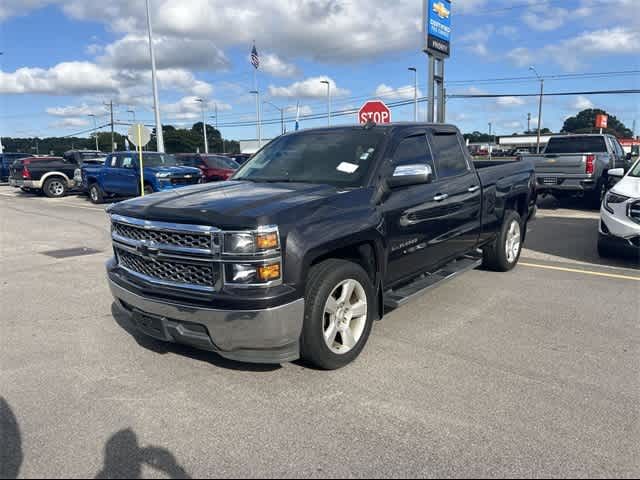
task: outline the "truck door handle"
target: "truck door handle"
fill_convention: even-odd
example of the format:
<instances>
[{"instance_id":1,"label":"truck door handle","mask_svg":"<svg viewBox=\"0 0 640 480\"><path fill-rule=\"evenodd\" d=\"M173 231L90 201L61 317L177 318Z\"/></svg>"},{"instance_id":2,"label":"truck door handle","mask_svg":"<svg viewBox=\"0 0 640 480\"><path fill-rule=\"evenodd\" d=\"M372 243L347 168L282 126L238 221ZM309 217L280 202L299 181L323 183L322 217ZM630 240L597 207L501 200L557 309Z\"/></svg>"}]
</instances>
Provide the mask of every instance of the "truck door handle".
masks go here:
<instances>
[{"instance_id":1,"label":"truck door handle","mask_svg":"<svg viewBox=\"0 0 640 480\"><path fill-rule=\"evenodd\" d=\"M473 186L468 189L469 194L470 193L474 193L480 190L480 186Z\"/></svg>"},{"instance_id":2,"label":"truck door handle","mask_svg":"<svg viewBox=\"0 0 640 480\"><path fill-rule=\"evenodd\" d=\"M449 198L449 195L447 194L439 194L434 197L433 200L437 202L441 202Z\"/></svg>"}]
</instances>

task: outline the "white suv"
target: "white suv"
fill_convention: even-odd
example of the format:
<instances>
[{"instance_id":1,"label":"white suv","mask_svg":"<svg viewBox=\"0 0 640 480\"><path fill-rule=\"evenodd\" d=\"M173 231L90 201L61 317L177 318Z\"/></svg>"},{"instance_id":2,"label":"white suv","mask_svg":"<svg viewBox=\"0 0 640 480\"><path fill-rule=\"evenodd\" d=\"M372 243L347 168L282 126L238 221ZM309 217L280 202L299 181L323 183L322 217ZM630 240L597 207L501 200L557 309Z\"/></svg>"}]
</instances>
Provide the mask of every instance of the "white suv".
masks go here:
<instances>
[{"instance_id":1,"label":"white suv","mask_svg":"<svg viewBox=\"0 0 640 480\"><path fill-rule=\"evenodd\" d=\"M631 168L625 177L623 169L613 169L608 171L608 177L613 178L622 178L605 196L601 209L601 219L599 233L598 251L601 256L607 256L626 253L633 255L636 259L640 259L640 159Z\"/></svg>"}]
</instances>

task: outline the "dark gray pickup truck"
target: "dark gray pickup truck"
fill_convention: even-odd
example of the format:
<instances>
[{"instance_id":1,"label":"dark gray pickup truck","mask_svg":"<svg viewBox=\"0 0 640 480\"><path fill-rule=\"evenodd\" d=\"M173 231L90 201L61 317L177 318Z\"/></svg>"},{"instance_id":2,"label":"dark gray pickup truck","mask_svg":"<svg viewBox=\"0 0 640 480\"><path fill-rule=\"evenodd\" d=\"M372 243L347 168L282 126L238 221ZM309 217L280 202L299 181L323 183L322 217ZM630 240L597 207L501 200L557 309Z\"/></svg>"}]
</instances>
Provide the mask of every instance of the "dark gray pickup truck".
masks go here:
<instances>
[{"instance_id":1,"label":"dark gray pickup truck","mask_svg":"<svg viewBox=\"0 0 640 480\"><path fill-rule=\"evenodd\" d=\"M523 157L532 161L535 166L539 193L550 193L559 198L570 196L583 196L594 207L599 208L603 198L610 185L607 173L609 169L620 168L628 169L631 165L631 156L625 154L618 140L613 135L585 134L583 135L567 135L551 137L543 154Z\"/></svg>"},{"instance_id":2,"label":"dark gray pickup truck","mask_svg":"<svg viewBox=\"0 0 640 480\"><path fill-rule=\"evenodd\" d=\"M354 360L365 346L374 321L384 315L385 307L394 308L442 282L479 265L498 271L508 271L517 264L536 197L534 171L531 162L479 162L474 165L455 126L426 124L397 124L382 126L371 125L302 131L284 135L272 141L241 167L230 181L187 187L118 203L110 207L114 256L107 265L110 288L118 306L141 332L164 341L177 342L219 353L223 357L241 361L275 363L303 358L319 368L336 369Z\"/></svg>"}]
</instances>

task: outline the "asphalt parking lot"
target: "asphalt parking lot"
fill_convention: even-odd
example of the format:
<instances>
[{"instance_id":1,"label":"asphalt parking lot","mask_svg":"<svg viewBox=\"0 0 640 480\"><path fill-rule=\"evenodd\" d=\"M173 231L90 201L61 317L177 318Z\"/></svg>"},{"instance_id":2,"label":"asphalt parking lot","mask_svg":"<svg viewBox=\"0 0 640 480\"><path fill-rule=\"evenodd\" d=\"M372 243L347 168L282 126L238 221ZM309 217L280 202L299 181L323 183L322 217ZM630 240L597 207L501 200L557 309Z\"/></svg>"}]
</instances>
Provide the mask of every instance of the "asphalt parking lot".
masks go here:
<instances>
[{"instance_id":1,"label":"asphalt parking lot","mask_svg":"<svg viewBox=\"0 0 640 480\"><path fill-rule=\"evenodd\" d=\"M212 355L132 335L130 324L113 309L102 265L111 253L105 210L76 195L55 201L0 186L0 301L2 305L0 351L0 476L110 478L165 477L419 477L638 477L640 473L640 268L628 260L601 260L596 253L598 213L546 199L531 229L520 267L505 275L476 269L423 296L377 323L365 352L355 364L336 372L318 372L299 364L260 366L233 363ZM91 249L96 253L56 259L56 250Z\"/></svg>"}]
</instances>

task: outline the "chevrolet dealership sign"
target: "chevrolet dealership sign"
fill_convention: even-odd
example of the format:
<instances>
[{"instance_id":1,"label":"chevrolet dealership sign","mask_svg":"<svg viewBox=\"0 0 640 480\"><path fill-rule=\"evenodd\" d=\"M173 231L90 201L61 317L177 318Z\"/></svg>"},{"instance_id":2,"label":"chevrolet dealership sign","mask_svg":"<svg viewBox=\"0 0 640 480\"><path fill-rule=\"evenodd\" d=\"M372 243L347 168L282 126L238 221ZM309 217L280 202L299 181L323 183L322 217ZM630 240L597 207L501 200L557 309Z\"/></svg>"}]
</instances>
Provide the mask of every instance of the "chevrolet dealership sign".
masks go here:
<instances>
[{"instance_id":1,"label":"chevrolet dealership sign","mask_svg":"<svg viewBox=\"0 0 640 480\"><path fill-rule=\"evenodd\" d=\"M439 58L446 58L450 56L451 18L451 0L425 0L424 5L424 27L426 46L425 44L425 51Z\"/></svg>"}]
</instances>

